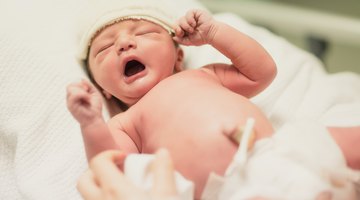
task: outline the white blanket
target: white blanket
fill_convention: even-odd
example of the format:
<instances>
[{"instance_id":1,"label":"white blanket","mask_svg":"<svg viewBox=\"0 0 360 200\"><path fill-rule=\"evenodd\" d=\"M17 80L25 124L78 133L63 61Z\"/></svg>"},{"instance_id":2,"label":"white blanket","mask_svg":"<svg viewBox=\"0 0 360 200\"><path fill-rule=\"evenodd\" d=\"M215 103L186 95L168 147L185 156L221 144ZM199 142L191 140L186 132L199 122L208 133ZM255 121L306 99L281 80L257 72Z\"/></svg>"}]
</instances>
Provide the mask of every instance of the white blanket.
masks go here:
<instances>
[{"instance_id":1,"label":"white blanket","mask_svg":"<svg viewBox=\"0 0 360 200\"><path fill-rule=\"evenodd\" d=\"M76 48L75 17L78 13L84 0L74 0L52 1L40 0L22 1L4 0L0 8L0 22L2 30L0 34L0 109L0 199L32 199L36 200L49 199L81 199L75 187L77 178L87 167L81 135L78 125L66 109L65 100L65 88L68 83L86 76L73 57ZM271 86L264 92L253 99L267 114L277 128L289 120L309 117L316 118L322 123L330 125L360 125L360 79L358 75L348 74L327 75L322 69L322 65L310 55L263 29L251 25L233 15L227 14L216 14L217 19L226 21L252 36L267 48L278 64L278 76ZM193 48L186 48L188 66L196 67L215 60L226 60L220 54L206 46L198 48L196 52ZM194 0L180 1L190 7L196 5Z\"/></svg>"},{"instance_id":2,"label":"white blanket","mask_svg":"<svg viewBox=\"0 0 360 200\"><path fill-rule=\"evenodd\" d=\"M324 192L330 192L332 195L332 200L355 200L360 198L356 192L356 185L360 177L360 171L355 171L347 167L345 159L340 149L325 127L309 119L305 121L300 120L288 123L278 129L276 133L271 137L257 141L252 149L247 154L236 153L237 160L233 161L231 170L226 173L224 184L220 192L218 199L225 200L238 200L249 199L256 196L265 197L269 199L296 200L316 200L317 196ZM247 144L242 143L240 147Z\"/></svg>"},{"instance_id":3,"label":"white blanket","mask_svg":"<svg viewBox=\"0 0 360 200\"><path fill-rule=\"evenodd\" d=\"M297 120L299 121L289 122L277 130L275 134L271 137L257 141L251 149L247 152L247 142L250 136L253 124L250 119L246 126L246 130L242 138L241 143L237 152L223 177L211 172L209 177L201 199L206 200L237 200L250 199L257 196L265 197L270 199L297 200L316 199L318 195L324 192L331 192L333 200L354 200L359 199L360 194L356 192L356 187L360 182L360 171L355 171L346 166L346 161L339 147L333 139L325 127L309 119L305 121ZM145 154L133 154L126 158L124 166L124 174L137 186L145 190L149 190L153 183L153 176L145 174L154 156ZM176 172L175 179L179 200L189 200L193 199L194 191L194 185L189 181Z\"/></svg>"},{"instance_id":4,"label":"white blanket","mask_svg":"<svg viewBox=\"0 0 360 200\"><path fill-rule=\"evenodd\" d=\"M263 28L257 27L250 24L233 14L225 13L216 15L217 19L228 23L254 38L264 46L272 56L277 64L278 70L277 76L273 83L262 93L252 99L254 103L260 106L266 113L270 119L277 128L287 121L310 117L317 119L322 123L326 125L348 126L353 125L360 126L360 78L359 74L348 72L344 72L330 75L324 71L324 67L322 63L312 55L294 46L282 38L276 36ZM201 47L188 47L185 52L189 54L189 66L193 67L197 67L210 62L230 62L226 58L208 46Z\"/></svg>"}]
</instances>

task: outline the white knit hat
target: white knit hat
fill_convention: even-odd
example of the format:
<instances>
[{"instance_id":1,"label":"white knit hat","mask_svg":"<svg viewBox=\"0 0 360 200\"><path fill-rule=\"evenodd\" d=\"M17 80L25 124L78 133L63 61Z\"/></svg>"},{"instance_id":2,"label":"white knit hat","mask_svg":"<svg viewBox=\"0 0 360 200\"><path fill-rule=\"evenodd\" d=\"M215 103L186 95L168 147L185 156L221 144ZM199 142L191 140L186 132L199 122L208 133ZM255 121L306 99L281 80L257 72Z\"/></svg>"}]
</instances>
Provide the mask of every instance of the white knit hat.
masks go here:
<instances>
[{"instance_id":1,"label":"white knit hat","mask_svg":"<svg viewBox=\"0 0 360 200\"><path fill-rule=\"evenodd\" d=\"M90 45L95 35L105 27L122 20L131 19L144 19L160 25L170 33L172 33L174 25L176 21L176 15L174 15L173 6L171 6L171 0L90 0L88 7L85 8L85 12L81 13L82 17L81 24L80 38L79 51L77 56L79 61L85 61L87 58Z\"/></svg>"}]
</instances>

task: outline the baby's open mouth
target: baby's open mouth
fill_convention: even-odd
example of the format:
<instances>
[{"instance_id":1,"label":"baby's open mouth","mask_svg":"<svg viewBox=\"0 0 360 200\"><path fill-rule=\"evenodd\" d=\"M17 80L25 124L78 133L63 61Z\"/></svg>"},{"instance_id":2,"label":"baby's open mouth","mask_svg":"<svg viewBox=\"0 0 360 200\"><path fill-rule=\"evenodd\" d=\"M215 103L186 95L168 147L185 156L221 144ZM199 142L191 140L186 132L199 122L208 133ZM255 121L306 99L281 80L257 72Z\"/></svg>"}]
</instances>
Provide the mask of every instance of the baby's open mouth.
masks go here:
<instances>
[{"instance_id":1,"label":"baby's open mouth","mask_svg":"<svg viewBox=\"0 0 360 200\"><path fill-rule=\"evenodd\" d=\"M140 62L136 60L132 60L126 63L124 72L125 76L129 77L134 75L144 70L145 68L145 66Z\"/></svg>"}]
</instances>

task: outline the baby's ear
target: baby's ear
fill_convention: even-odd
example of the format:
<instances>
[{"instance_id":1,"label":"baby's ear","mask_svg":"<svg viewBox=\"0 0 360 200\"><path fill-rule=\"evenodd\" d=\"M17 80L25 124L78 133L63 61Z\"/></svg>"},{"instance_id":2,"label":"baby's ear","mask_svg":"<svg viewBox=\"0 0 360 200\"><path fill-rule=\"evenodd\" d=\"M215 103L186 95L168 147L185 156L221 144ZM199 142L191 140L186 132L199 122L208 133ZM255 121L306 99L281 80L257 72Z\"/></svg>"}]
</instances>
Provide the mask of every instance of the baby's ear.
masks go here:
<instances>
[{"instance_id":1,"label":"baby's ear","mask_svg":"<svg viewBox=\"0 0 360 200\"><path fill-rule=\"evenodd\" d=\"M176 49L177 57L174 68L175 73L176 72L180 72L184 70L183 59L184 61L184 53L181 47L177 47Z\"/></svg>"}]
</instances>

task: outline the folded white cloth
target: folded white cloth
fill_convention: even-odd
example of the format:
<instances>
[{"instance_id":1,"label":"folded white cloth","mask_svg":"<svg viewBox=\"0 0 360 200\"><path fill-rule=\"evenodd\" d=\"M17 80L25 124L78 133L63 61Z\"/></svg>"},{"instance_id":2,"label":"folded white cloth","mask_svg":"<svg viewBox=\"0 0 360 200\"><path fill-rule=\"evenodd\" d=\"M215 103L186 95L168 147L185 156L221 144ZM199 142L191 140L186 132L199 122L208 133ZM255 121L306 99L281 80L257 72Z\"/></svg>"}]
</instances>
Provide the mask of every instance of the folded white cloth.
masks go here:
<instances>
[{"instance_id":1,"label":"folded white cloth","mask_svg":"<svg viewBox=\"0 0 360 200\"><path fill-rule=\"evenodd\" d=\"M245 162L239 162L239 156L244 156L243 151L238 151L224 177L214 174L210 174L206 186L202 195L202 200L236 200L249 199L253 197L260 196L272 199L293 200L313 200L323 192L331 192L333 200L355 200L359 198L356 189L356 185L360 183L360 172L348 168L344 157L336 142L332 139L326 128L319 124L309 120L288 123L279 129L274 136L256 142L254 148L248 152L244 159L240 159ZM125 174L135 185L148 190L152 185L152 176L145 173L150 163L154 158L154 155L134 154L127 157L125 161ZM191 200L193 197L194 187L193 183L187 180L176 171L176 183L179 194L179 199L186 200Z\"/></svg>"},{"instance_id":2,"label":"folded white cloth","mask_svg":"<svg viewBox=\"0 0 360 200\"><path fill-rule=\"evenodd\" d=\"M238 169L224 178L224 184L219 196L219 200L236 200L247 199L253 197L260 196L272 199L295 200L309 200L315 199L322 192L332 192L332 200L355 200L359 198L356 193L356 183L360 177L360 173L353 170L347 167L344 157L341 151L326 129L322 126L311 121L299 121L295 123L288 123L279 129L273 137L261 140L257 142L253 150L249 153L247 162L242 166L238 166Z\"/></svg>"},{"instance_id":3,"label":"folded white cloth","mask_svg":"<svg viewBox=\"0 0 360 200\"><path fill-rule=\"evenodd\" d=\"M137 186L146 190L150 189L153 183L153 177L151 173L147 173L147 170L151 162L155 158L154 155L148 154L131 154L126 157L124 165L124 172L127 177ZM186 179L179 173L175 171L175 180L176 188L178 192L179 198L183 200L192 200L194 196L194 184L190 181Z\"/></svg>"}]
</instances>

